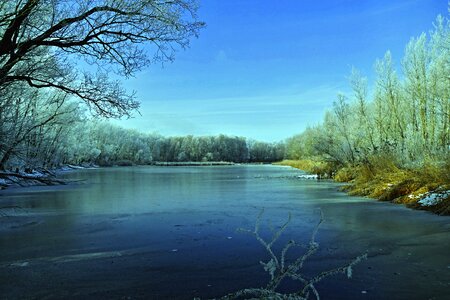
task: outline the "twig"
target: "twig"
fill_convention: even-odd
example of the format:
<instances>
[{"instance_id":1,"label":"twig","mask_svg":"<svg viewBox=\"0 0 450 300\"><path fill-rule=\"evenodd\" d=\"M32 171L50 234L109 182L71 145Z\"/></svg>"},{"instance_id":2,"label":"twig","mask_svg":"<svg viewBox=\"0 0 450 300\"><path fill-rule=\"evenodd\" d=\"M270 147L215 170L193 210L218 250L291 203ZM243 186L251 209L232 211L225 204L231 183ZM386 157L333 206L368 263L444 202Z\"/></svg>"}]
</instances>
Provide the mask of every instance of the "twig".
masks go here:
<instances>
[{"instance_id":1,"label":"twig","mask_svg":"<svg viewBox=\"0 0 450 300\"><path fill-rule=\"evenodd\" d=\"M252 234L257 240L266 250L269 254L270 260L267 262L260 262L266 272L270 273L270 279L265 288L249 288L236 291L220 298L224 300L233 299L250 299L259 298L282 299L291 299L304 300L309 299L311 292L317 300L321 299L319 293L314 285L327 277L338 274L346 274L349 279L352 275L352 267L361 262L362 260L367 259L367 254L358 256L345 266L322 272L308 280L300 271L306 260L318 250L319 245L316 241L316 237L318 230L324 219L322 211L320 211L320 219L313 231L305 253L290 264L286 266L286 255L289 249L298 245L294 240L288 241L278 257L274 252L272 247L287 227L291 220L291 214L289 213L287 221L278 230L274 232L269 243L261 237L259 233L261 220L264 212L263 208L258 215L255 224L254 230L242 229L238 230ZM285 294L276 291L280 284L286 277L300 282L303 284L297 292Z\"/></svg>"}]
</instances>

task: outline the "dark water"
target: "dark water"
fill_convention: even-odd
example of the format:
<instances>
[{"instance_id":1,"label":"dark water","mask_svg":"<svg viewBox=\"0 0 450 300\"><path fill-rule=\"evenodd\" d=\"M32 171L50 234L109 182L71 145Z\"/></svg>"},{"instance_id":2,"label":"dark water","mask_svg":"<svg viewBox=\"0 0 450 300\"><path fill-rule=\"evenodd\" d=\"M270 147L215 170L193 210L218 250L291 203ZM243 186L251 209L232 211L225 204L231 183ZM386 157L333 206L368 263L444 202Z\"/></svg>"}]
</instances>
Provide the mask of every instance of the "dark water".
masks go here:
<instances>
[{"instance_id":1,"label":"dark water","mask_svg":"<svg viewBox=\"0 0 450 300\"><path fill-rule=\"evenodd\" d=\"M237 232L236 228L252 228L259 212L263 207L262 234L269 237L268 225L280 226L292 212L292 221L275 248L278 252L289 239L306 243L323 210L325 220L316 236L321 248L306 264L304 272L309 276L344 264L367 250L369 259L356 266L350 280L340 274L317 285L321 299L450 299L450 219L381 202L348 196L338 191L338 185L332 182L296 179L300 172L290 168L270 166L222 166L218 167L132 167L76 171L63 175L72 179L87 179L85 183L66 186L24 188L0 192L0 222L0 299L116 299L185 299L218 297L239 289L262 286L269 280L258 261L267 259L268 255L251 235ZM290 281L282 285L282 291L295 291L298 286ZM294 248L290 258L301 256L302 248Z\"/></svg>"}]
</instances>

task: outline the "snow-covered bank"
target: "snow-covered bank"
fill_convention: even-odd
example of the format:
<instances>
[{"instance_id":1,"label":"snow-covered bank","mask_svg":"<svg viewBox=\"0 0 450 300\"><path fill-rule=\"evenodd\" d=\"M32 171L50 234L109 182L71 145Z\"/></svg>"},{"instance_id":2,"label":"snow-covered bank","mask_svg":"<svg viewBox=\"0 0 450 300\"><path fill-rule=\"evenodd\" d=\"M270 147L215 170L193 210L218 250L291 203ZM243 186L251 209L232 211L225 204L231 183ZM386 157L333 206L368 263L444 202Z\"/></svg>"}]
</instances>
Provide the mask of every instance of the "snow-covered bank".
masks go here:
<instances>
[{"instance_id":1,"label":"snow-covered bank","mask_svg":"<svg viewBox=\"0 0 450 300\"><path fill-rule=\"evenodd\" d=\"M420 195L420 197L424 197L417 202L424 207L437 205L439 204L444 200L450 197L450 190L446 190L448 191L432 192L431 192Z\"/></svg>"},{"instance_id":2,"label":"snow-covered bank","mask_svg":"<svg viewBox=\"0 0 450 300\"><path fill-rule=\"evenodd\" d=\"M34 171L29 173L23 172L0 172L0 189L6 188L10 186L19 186L23 187L27 186L44 185L52 185L65 184L68 182L57 178L56 175L51 172Z\"/></svg>"},{"instance_id":3,"label":"snow-covered bank","mask_svg":"<svg viewBox=\"0 0 450 300\"><path fill-rule=\"evenodd\" d=\"M90 164L74 165L68 164L55 169L56 172L64 171L68 171L84 169L94 169L99 168L99 166L95 164Z\"/></svg>"},{"instance_id":4,"label":"snow-covered bank","mask_svg":"<svg viewBox=\"0 0 450 300\"><path fill-rule=\"evenodd\" d=\"M98 168L98 166L93 164L83 164L79 166L77 165L67 165L63 166L53 169L37 169L30 172L26 172L22 171L16 172L0 171L0 190L3 189L14 186L15 187L42 186L47 185L64 185L70 182L69 181L58 178L58 173L71 171L75 170L86 169L91 169Z\"/></svg>"}]
</instances>

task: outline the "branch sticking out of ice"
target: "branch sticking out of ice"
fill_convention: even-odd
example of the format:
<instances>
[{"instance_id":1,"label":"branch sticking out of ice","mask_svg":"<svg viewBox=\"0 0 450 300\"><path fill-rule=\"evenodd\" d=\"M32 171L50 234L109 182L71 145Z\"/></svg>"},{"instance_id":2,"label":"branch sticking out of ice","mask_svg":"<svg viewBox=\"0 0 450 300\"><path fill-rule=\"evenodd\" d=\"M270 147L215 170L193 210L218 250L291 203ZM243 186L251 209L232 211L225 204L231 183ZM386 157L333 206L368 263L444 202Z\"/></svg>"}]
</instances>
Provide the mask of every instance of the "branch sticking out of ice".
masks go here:
<instances>
[{"instance_id":1,"label":"branch sticking out of ice","mask_svg":"<svg viewBox=\"0 0 450 300\"><path fill-rule=\"evenodd\" d=\"M274 232L270 241L264 239L260 234L260 229L261 221L264 210L262 210L258 216L253 229L241 229L240 231L246 232L253 235L260 244L265 248L269 255L269 260L266 262L260 262L263 267L265 272L269 273L270 279L265 287L243 289L227 295L219 299L292 299L305 300L312 296L317 300L320 299L319 293L315 286L315 284L330 276L338 274L345 274L348 278L352 278L353 272L352 268L363 260L367 259L367 254L360 255L344 266L322 272L315 276L309 277L302 273L302 269L308 258L318 250L319 244L316 240L316 235L319 227L323 221L323 215L322 213L319 221L312 232L310 240L303 255L292 261L288 261L286 255L289 249L295 246L300 246L293 240L288 241L280 253L276 253L272 247L287 227L291 220L291 214L289 214L288 220ZM278 288L284 279L290 279L299 282L298 291L288 294L281 293Z\"/></svg>"}]
</instances>

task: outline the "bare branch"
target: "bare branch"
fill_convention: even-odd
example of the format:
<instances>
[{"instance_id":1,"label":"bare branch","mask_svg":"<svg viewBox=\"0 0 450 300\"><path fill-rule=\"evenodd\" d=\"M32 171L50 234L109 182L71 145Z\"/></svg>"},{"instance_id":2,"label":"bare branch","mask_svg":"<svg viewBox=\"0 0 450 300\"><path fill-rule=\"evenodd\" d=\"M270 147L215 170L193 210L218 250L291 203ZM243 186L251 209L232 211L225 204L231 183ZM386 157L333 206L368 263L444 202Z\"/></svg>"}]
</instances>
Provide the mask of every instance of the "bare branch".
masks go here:
<instances>
[{"instance_id":1,"label":"bare branch","mask_svg":"<svg viewBox=\"0 0 450 300\"><path fill-rule=\"evenodd\" d=\"M261 262L265 271L270 274L270 279L265 288L249 288L240 290L222 297L219 299L252 299L256 298L285 299L294 299L303 300L308 299L311 291L316 299L320 299L320 295L314 285L327 277L338 274L346 274L349 279L352 274L352 267L361 262L362 260L367 259L367 254L362 255L357 257L345 266L322 272L310 279L299 272L308 258L318 250L318 243L315 241L319 226L323 223L323 214L320 210L320 219L313 231L308 246L307 251L297 259L292 262L286 267L286 255L288 250L293 246L297 245L295 241L291 240L285 245L280 254L279 258L275 255L272 249L273 244L275 243L291 221L291 214L289 214L288 220L273 234L271 242L267 242L259 235L260 224L264 210L261 210L255 223L255 227L253 231L250 230L240 229L241 231L253 234L256 238L264 247L269 254L270 260L266 263ZM276 291L280 284L285 278L289 278L298 281L302 284L297 292L286 294Z\"/></svg>"},{"instance_id":2,"label":"bare branch","mask_svg":"<svg viewBox=\"0 0 450 300\"><path fill-rule=\"evenodd\" d=\"M1 4L0 17L0 90L14 81L26 81L32 88L58 89L85 101L97 114L108 117L116 117L127 116L139 107L133 95L126 95L123 89L109 80L107 84L99 85L95 87L85 82L85 73L69 63L74 58L84 60L100 69L128 77L133 76L135 72L155 61L171 61L177 47L184 48L189 45L189 39L196 36L204 24L198 21L196 15L197 6L195 0L155 1L151 0L104 0L67 2L62 0L46 1L35 0L19 1L6 0ZM53 62L47 58L53 56Z\"/></svg>"}]
</instances>

